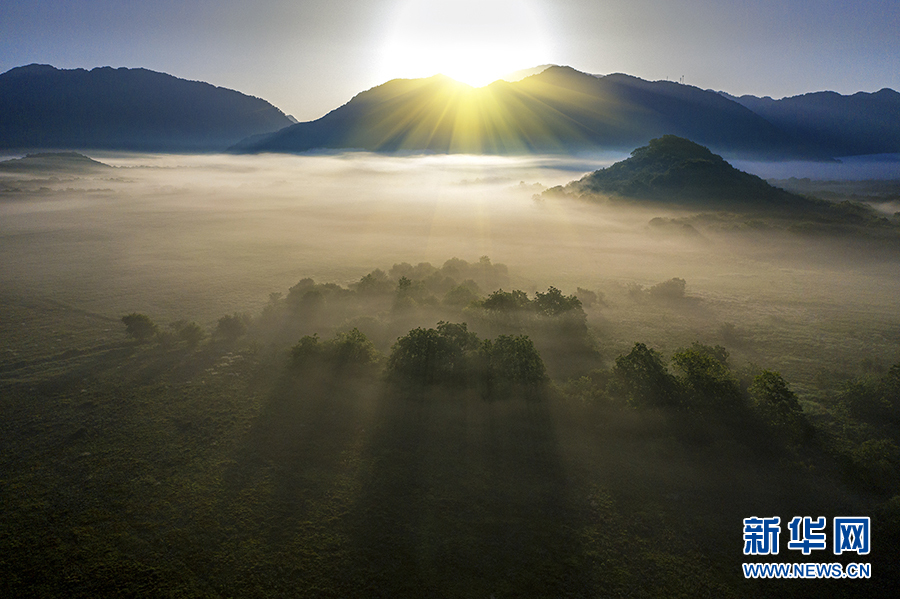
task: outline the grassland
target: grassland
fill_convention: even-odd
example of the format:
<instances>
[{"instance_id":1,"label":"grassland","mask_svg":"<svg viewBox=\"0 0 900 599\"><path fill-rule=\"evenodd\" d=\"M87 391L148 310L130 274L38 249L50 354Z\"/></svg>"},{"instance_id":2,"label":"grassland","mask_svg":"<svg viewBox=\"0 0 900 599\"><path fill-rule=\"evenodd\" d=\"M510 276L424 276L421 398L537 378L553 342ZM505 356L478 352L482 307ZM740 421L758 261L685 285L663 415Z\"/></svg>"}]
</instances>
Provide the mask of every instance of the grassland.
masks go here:
<instances>
[{"instance_id":1,"label":"grassland","mask_svg":"<svg viewBox=\"0 0 900 599\"><path fill-rule=\"evenodd\" d=\"M900 574L900 457L893 453L900 436L893 407L867 414L858 402L885 380L900 351L897 257L864 243L700 228L700 239L648 230L651 212L611 215L593 207L536 203L530 199L535 179L551 185L571 175L552 169L529 170L523 187L508 164L500 182L473 183L479 173L454 167L407 180L390 161L364 164L325 160L312 171L279 170L285 185L254 161L243 174L202 157L190 168L135 169L56 182L22 183L2 196L0 312L0 594L7 596L410 597L631 596L888 596ZM609 389L617 358L644 341L665 359L694 342L726 346L735 381L757 367L780 371L797 394L814 434L798 440L747 418L743 423L627 403ZM483 338L522 331L533 337L552 376L539 399L518 396L489 402L474 388L429 387L410 396L383 374L394 341L414 327L434 327L440 319L466 323ZM871 561L872 580L747 581L742 577L742 518L753 516L872 516L873 553L864 559L786 551L769 561ZM431 260L436 272L454 254L470 261L453 282L473 279L482 299L495 289L593 291L598 301L585 306L587 343L533 316L498 321L475 306L447 304L440 279L416 264ZM297 371L288 351L305 334L327 339L354 326L366 334L384 358L362 369ZM198 321L209 337L192 346L171 335L140 344L127 336L120 317L135 311L148 314L165 332L175 320ZM248 332L231 341L215 334L217 318L243 310L253 315ZM291 287L310 276L324 296L315 313L292 301ZM382 291L362 299L358 283L376 267L385 271ZM686 278L685 294L670 298L649 293L653 286L674 277ZM397 282L402 272L423 286L401 303ZM495 258L489 269L479 267L482 252ZM437 200L462 202L453 214Z\"/></svg>"}]
</instances>

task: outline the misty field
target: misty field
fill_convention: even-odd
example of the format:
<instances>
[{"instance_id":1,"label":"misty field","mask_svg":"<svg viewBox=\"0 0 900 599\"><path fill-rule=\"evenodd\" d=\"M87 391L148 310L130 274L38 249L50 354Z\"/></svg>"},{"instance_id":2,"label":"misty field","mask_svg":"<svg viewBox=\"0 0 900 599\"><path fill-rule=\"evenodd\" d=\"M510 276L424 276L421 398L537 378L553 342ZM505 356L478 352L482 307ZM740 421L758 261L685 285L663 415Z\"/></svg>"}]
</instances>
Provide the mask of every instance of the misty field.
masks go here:
<instances>
[{"instance_id":1,"label":"misty field","mask_svg":"<svg viewBox=\"0 0 900 599\"><path fill-rule=\"evenodd\" d=\"M896 578L900 533L899 339L900 251L894 244L854 234L829 234L763 217L540 196L619 158L330 155L241 157L97 153L92 157L114 168L0 173L0 488L0 589L9 594L92 596L618 596L877 595ZM874 573L870 581L745 581L740 573L742 517L872 516ZM693 397L687 360L717 355L718 380L740 407L642 404L621 376L638 343L659 359L679 397ZM439 323L466 323L475 339L461 350L467 370L452 379L402 381L398 341L417 329L439 337ZM501 346L528 335L548 375L530 387L490 370ZM796 396L796 424L768 417L753 386L764 371L778 372ZM154 321L158 337L127 336L122 316L137 313ZM360 364L336 363L343 342L368 351ZM775 561L842 561L830 554L807 558L789 554ZM183 335L187 323L197 324L197 340Z\"/></svg>"},{"instance_id":2,"label":"misty field","mask_svg":"<svg viewBox=\"0 0 900 599\"><path fill-rule=\"evenodd\" d=\"M485 255L509 267L512 287L531 292L553 285L570 294L580 287L606 294L607 305L590 312L590 325L599 329L598 342L619 351L639 339L667 352L695 340L722 343L722 326L741 335L741 344L728 349L791 374L793 384L808 384L816 364L852 371L863 358L889 367L900 348L900 322L896 310L900 289L900 263L895 252L855 240L796 235L772 228L727 224L701 231L652 226L651 219L678 217L678 212L535 199L534 195L613 161L593 159L468 157L385 157L351 154L315 157L258 157L115 155L98 157L119 168L92 172L8 177L0 206L0 256L4 317L5 359L13 362L77 348L67 338L86 332L91 339L121 340L119 325L87 326L89 318L117 320L123 313L143 312L164 323L184 318L209 326L224 313L261 310L271 292L284 292L303 277L347 286L375 268L388 269L394 264L430 262L438 266L451 257L473 260ZM678 310L642 305L627 298L628 285L651 286L675 277L686 280L690 301Z\"/></svg>"}]
</instances>

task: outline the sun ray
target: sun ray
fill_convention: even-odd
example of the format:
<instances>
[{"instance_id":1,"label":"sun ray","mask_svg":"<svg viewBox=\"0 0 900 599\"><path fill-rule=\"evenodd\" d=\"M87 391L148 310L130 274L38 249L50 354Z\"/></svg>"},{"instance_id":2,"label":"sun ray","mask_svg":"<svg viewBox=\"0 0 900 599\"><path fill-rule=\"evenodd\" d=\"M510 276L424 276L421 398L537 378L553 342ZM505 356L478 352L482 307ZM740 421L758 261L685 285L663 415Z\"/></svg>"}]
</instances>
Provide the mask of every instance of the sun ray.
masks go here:
<instances>
[{"instance_id":1,"label":"sun ray","mask_svg":"<svg viewBox=\"0 0 900 599\"><path fill-rule=\"evenodd\" d=\"M382 45L380 71L383 79L427 77L439 73L476 87L484 86L513 71L548 62L549 48L539 11L532 0L457 0L453 1L409 0L401 5L395 14L393 27Z\"/></svg>"}]
</instances>

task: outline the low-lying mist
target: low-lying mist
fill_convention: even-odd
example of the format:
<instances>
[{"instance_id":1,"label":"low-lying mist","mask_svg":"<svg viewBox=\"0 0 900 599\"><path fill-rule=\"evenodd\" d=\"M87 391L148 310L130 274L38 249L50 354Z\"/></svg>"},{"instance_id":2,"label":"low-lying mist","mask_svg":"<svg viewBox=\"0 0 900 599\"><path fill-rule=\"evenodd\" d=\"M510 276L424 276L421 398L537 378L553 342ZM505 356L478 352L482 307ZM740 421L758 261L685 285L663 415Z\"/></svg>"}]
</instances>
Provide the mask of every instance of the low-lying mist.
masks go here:
<instances>
[{"instance_id":1,"label":"low-lying mist","mask_svg":"<svg viewBox=\"0 0 900 599\"><path fill-rule=\"evenodd\" d=\"M0 169L0 473L0 594L7 596L447 596L665 596L768 597L802 593L796 581L744 580L741 561L873 563L871 580L826 581L841 596L886 596L900 573L900 363L900 265L895 222L851 203L803 213L692 211L602 197L583 199L543 192L620 158L385 156L358 153L302 156L91 155L111 167L78 158L43 157L43 167ZM872 554L806 554L784 547L780 556L750 557L741 552L743 518L801 515L871 517ZM889 199L891 186L864 191L867 198ZM829 184L837 202L849 190Z\"/></svg>"},{"instance_id":2,"label":"low-lying mist","mask_svg":"<svg viewBox=\"0 0 900 599\"><path fill-rule=\"evenodd\" d=\"M261 310L271 292L284 292L303 277L346 286L376 268L388 270L395 263L431 262L437 267L453 256L474 262L484 255L509 267L511 286L532 293L552 285L569 294L581 287L624 298L594 312L588 324L613 327L625 322L651 322L633 311L626 292L627 285L652 285L677 277L687 281L687 293L705 307L690 319L688 335L712 337L724 322L759 335L779 322L810 330L849 319L880 331L894 343L900 332L895 299L900 296L900 260L854 239L806 236L737 219L677 220L697 214L671 209L537 197L547 187L561 185L614 161L619 155L573 159L557 157L389 156L352 153L303 156L213 156L109 154L91 156L116 168L76 173L17 173L0 179L0 284L6 305L46 300L115 318L134 311L150 314L158 321L187 319L209 324L224 313ZM660 335L647 342L665 343Z\"/></svg>"}]
</instances>

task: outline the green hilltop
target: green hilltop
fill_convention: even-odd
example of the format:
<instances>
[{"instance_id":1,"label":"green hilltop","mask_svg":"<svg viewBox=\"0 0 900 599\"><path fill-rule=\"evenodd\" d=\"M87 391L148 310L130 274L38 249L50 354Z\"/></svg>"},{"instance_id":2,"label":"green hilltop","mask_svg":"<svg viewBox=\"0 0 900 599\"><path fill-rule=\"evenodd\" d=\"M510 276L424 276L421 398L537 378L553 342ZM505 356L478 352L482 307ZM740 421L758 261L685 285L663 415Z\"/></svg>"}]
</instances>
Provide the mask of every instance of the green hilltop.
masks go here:
<instances>
[{"instance_id":1,"label":"green hilltop","mask_svg":"<svg viewBox=\"0 0 900 599\"><path fill-rule=\"evenodd\" d=\"M772 186L759 177L736 169L721 157L703 146L686 139L672 135L664 135L633 151L630 158L589 174L563 187L552 188L551 192L563 192L579 196L604 195L672 203L717 207L722 204L778 208L800 208L808 206L810 200Z\"/></svg>"}]
</instances>

